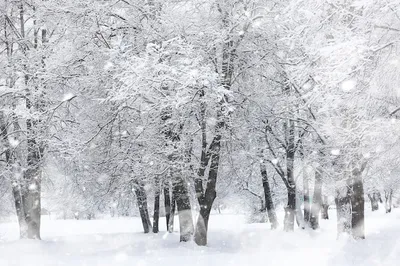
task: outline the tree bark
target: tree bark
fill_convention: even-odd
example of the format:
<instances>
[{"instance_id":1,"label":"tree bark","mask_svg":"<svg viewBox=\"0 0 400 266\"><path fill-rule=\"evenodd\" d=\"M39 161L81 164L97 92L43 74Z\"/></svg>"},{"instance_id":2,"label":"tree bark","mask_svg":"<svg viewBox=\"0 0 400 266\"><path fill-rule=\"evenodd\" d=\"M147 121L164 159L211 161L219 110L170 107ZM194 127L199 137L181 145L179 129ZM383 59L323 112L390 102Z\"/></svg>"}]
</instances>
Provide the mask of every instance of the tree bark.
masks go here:
<instances>
[{"instance_id":1,"label":"tree bark","mask_svg":"<svg viewBox=\"0 0 400 266\"><path fill-rule=\"evenodd\" d=\"M42 162L45 146L43 142L38 140L39 134L44 134L39 129L39 125L41 120L32 116L28 116L25 121L26 130L24 130L26 135L26 150L23 152L27 155L19 158L7 151L5 156L12 156L7 159L7 164L13 168L12 171L15 175L15 179L13 183L13 191L14 201L20 226L20 234L21 238L40 239L41 205L41 184ZM25 96L25 107L31 113L44 113L45 104L43 95L38 88L38 85L29 84L29 80L33 80L37 77L30 76L27 63L23 63L22 66L24 74ZM19 31L21 39L26 39L25 22L26 24L24 2L20 1L18 4L19 18L19 27L14 29ZM33 48L38 49L38 31L36 27L36 17L33 15ZM9 63L13 52L12 45L6 40L6 47ZM47 44L47 31L42 28L42 44ZM24 171L15 171L16 165L23 165L27 167ZM14 118L14 130L21 129L17 118ZM19 45L23 53L30 48L25 44ZM13 86L11 81L13 77L7 83L11 89ZM30 7L36 12L36 8L34 5ZM44 68L44 59L42 58L42 65ZM26 157L26 163L22 162Z\"/></svg>"},{"instance_id":2,"label":"tree bark","mask_svg":"<svg viewBox=\"0 0 400 266\"><path fill-rule=\"evenodd\" d=\"M171 233L173 232L174 228L174 221L176 209L176 198L172 188L171 206L170 219L169 218L168 228L168 232Z\"/></svg>"},{"instance_id":3,"label":"tree bark","mask_svg":"<svg viewBox=\"0 0 400 266\"><path fill-rule=\"evenodd\" d=\"M385 195L385 207L386 213L390 213L391 211L392 205L392 201L393 189L389 189L384 191Z\"/></svg>"},{"instance_id":4,"label":"tree bark","mask_svg":"<svg viewBox=\"0 0 400 266\"><path fill-rule=\"evenodd\" d=\"M196 225L196 229L194 239L197 245L203 246L207 245L207 236L209 216L216 196L216 185L218 174L220 155L222 132L225 126L224 116L227 115L224 111L224 102L228 102L228 97L224 95L217 112L217 123L215 127L215 134L207 152L206 127L206 106L204 102L201 105L201 126L202 140L201 163L195 182L196 195L200 206L200 211ZM217 71L221 79L221 84L225 90L230 90L232 86L236 53L235 45L237 45L229 32L229 35L223 40L222 45L221 71ZM225 28L229 28L229 13L217 3L219 13L220 11L223 27ZM205 192L203 185L203 180L205 176L205 170L210 160L211 161ZM204 96L204 91L202 91L201 96Z\"/></svg>"},{"instance_id":5,"label":"tree bark","mask_svg":"<svg viewBox=\"0 0 400 266\"><path fill-rule=\"evenodd\" d=\"M151 228L152 227L148 210L147 199L146 193L143 185L140 181L135 186L135 192L139 209L141 219L143 227L144 233L149 233Z\"/></svg>"},{"instance_id":6,"label":"tree bark","mask_svg":"<svg viewBox=\"0 0 400 266\"><path fill-rule=\"evenodd\" d=\"M221 136L219 131L223 128L223 122L220 121L217 126L217 134L210 145L208 152L206 152L204 147L206 146L204 136L203 134L203 148L201 158L201 164L198 175L195 181L195 185L196 193L200 207L200 210L196 226L195 236L194 239L196 243L201 246L205 246L207 242L208 222L213 203L216 197L216 183L218 174L220 155ZM205 169L208 164L209 159L211 161L210 166L208 178L205 191L203 187L203 180Z\"/></svg>"},{"instance_id":7,"label":"tree bark","mask_svg":"<svg viewBox=\"0 0 400 266\"><path fill-rule=\"evenodd\" d=\"M322 197L321 193L322 187L322 168L318 167L315 172L315 178L314 191L312 205L311 209L310 224L311 228L315 230L319 228L319 215L322 203Z\"/></svg>"},{"instance_id":8,"label":"tree bark","mask_svg":"<svg viewBox=\"0 0 400 266\"><path fill-rule=\"evenodd\" d=\"M9 141L7 137L8 133L7 124L5 120L3 112L0 112L0 134L1 140L5 149L4 153L5 155L5 161L6 167L10 169L11 174L13 178L12 187L13 198L17 216L19 224L20 236L21 239L25 239L28 238L28 227L25 219L25 215L23 203L24 202L23 195L21 190L25 187L22 179L20 178L24 175L15 162L15 157L12 153L9 146ZM12 124L17 125L17 122Z\"/></svg>"},{"instance_id":9,"label":"tree bark","mask_svg":"<svg viewBox=\"0 0 400 266\"><path fill-rule=\"evenodd\" d=\"M368 197L370 200L371 206L371 210L374 211L380 210L379 209L379 202L381 199L380 193L376 191L374 191L371 195L369 192Z\"/></svg>"},{"instance_id":10,"label":"tree bark","mask_svg":"<svg viewBox=\"0 0 400 266\"><path fill-rule=\"evenodd\" d=\"M38 136L43 133L38 130L41 120L31 116L26 119L27 151L27 167L23 174L24 184L25 185L21 191L22 195L22 201L24 208L25 220L27 224L27 234L29 239L40 239L41 211L41 186L42 162L44 151L44 143L40 140L38 140ZM25 105L27 109L42 112L44 112L45 104L43 100L43 93L36 97L35 93L39 92L37 85L28 84L29 78L28 71L24 77L26 92ZM20 8L21 37L25 37L25 31L24 6L21 1ZM47 32L44 28L42 31L42 44L48 43L46 37ZM38 39L38 35L35 28L34 35L34 48L37 49ZM36 20L34 16L33 24L36 25ZM44 61L42 57L42 67L44 67ZM36 11L35 6L32 6L35 13ZM28 66L24 65L24 69Z\"/></svg>"},{"instance_id":11,"label":"tree bark","mask_svg":"<svg viewBox=\"0 0 400 266\"><path fill-rule=\"evenodd\" d=\"M23 195L23 202L25 218L28 228L28 239L40 239L41 202L41 173L43 150L42 144L38 143L35 137L37 133L34 128L37 127L37 122L30 118L26 121L27 129L27 169L23 172L24 184L25 185L21 191ZM27 109L31 106L29 100L27 100Z\"/></svg>"},{"instance_id":12,"label":"tree bark","mask_svg":"<svg viewBox=\"0 0 400 266\"><path fill-rule=\"evenodd\" d=\"M287 231L294 231L294 221L296 210L296 186L294 178L294 169L295 147L294 135L295 131L294 125L294 121L289 120L289 124L287 141L288 145L286 152L286 169L287 179L288 201L287 206L285 207L284 230Z\"/></svg>"},{"instance_id":13,"label":"tree bark","mask_svg":"<svg viewBox=\"0 0 400 266\"><path fill-rule=\"evenodd\" d=\"M222 137L221 132L224 126L224 122L222 119L222 114L220 109L218 112L218 122L216 126L216 133L207 151L206 128L206 122L205 118L206 108L204 103L201 104L201 112L202 146L200 166L195 181L195 185L196 195L200 206L200 210L196 225L194 239L196 244L202 246L207 245L207 237L209 217L216 195L216 185L218 174L220 156L221 140ZM203 184L206 169L211 160L205 191Z\"/></svg>"},{"instance_id":14,"label":"tree bark","mask_svg":"<svg viewBox=\"0 0 400 266\"><path fill-rule=\"evenodd\" d=\"M379 208L378 202L375 200L373 195L369 194L368 193L368 197L370 200L371 206L371 210L374 211L378 210Z\"/></svg>"},{"instance_id":15,"label":"tree bark","mask_svg":"<svg viewBox=\"0 0 400 266\"><path fill-rule=\"evenodd\" d=\"M164 186L164 202L165 210L166 222L166 226L168 233L170 230L170 226L169 221L170 223L171 209L171 200L169 187L167 183L165 183Z\"/></svg>"},{"instance_id":16,"label":"tree bark","mask_svg":"<svg viewBox=\"0 0 400 266\"><path fill-rule=\"evenodd\" d=\"M284 227L284 231L288 232L294 230L294 222L296 209L296 193L295 189L291 188L289 188L288 191L288 202L286 207L285 208Z\"/></svg>"},{"instance_id":17,"label":"tree bark","mask_svg":"<svg viewBox=\"0 0 400 266\"><path fill-rule=\"evenodd\" d=\"M329 208L328 197L326 196L323 197L321 212L321 218L326 220L329 219L329 211L328 213Z\"/></svg>"},{"instance_id":18,"label":"tree bark","mask_svg":"<svg viewBox=\"0 0 400 266\"><path fill-rule=\"evenodd\" d=\"M173 189L173 193L175 198L176 204L178 210L178 214L180 227L180 242L186 242L191 240L194 232L193 217L192 219L191 205L188 190L183 178L179 176L175 176L174 180Z\"/></svg>"},{"instance_id":19,"label":"tree bark","mask_svg":"<svg viewBox=\"0 0 400 266\"><path fill-rule=\"evenodd\" d=\"M305 220L303 215L303 211L301 209L302 194L300 192L296 187L296 222L299 227L303 229L305 229L306 225Z\"/></svg>"},{"instance_id":20,"label":"tree bark","mask_svg":"<svg viewBox=\"0 0 400 266\"><path fill-rule=\"evenodd\" d=\"M19 225L20 235L20 239L24 239L28 238L28 227L25 218L24 208L23 204L23 200L21 192L21 184L18 183L14 181L13 188L13 193L14 203L16 210Z\"/></svg>"},{"instance_id":21,"label":"tree bark","mask_svg":"<svg viewBox=\"0 0 400 266\"><path fill-rule=\"evenodd\" d=\"M355 239L365 239L364 218L364 207L365 203L364 196L364 190L362 176L360 171L356 171L356 172L353 176L352 194L351 199L352 218L351 222L352 228L352 234Z\"/></svg>"},{"instance_id":22,"label":"tree bark","mask_svg":"<svg viewBox=\"0 0 400 266\"><path fill-rule=\"evenodd\" d=\"M34 167L27 169L24 174L24 177L27 183L27 187L23 190L23 194L25 194L25 200L23 200L24 209L25 213L25 220L27 224L27 237L30 239L41 239L40 235L41 213L41 199L40 195L41 191L41 186L40 182L41 178L41 172L38 165Z\"/></svg>"},{"instance_id":23,"label":"tree bark","mask_svg":"<svg viewBox=\"0 0 400 266\"><path fill-rule=\"evenodd\" d=\"M269 220L271 224L271 229L275 229L278 227L278 223L274 205L272 198L272 195L268 179L266 167L264 162L260 162L260 168L262 179L263 186L265 199L265 205L268 215Z\"/></svg>"},{"instance_id":24,"label":"tree bark","mask_svg":"<svg viewBox=\"0 0 400 266\"><path fill-rule=\"evenodd\" d=\"M345 233L350 234L351 232L351 213L350 192L350 188L348 187L340 187L336 189L336 196L335 201L337 213L337 228L338 238L341 234Z\"/></svg>"},{"instance_id":25,"label":"tree bark","mask_svg":"<svg viewBox=\"0 0 400 266\"><path fill-rule=\"evenodd\" d=\"M310 220L311 210L310 198L309 183L309 177L307 172L304 168L303 171L303 183L304 197L303 195L304 203L304 220L306 224L309 224Z\"/></svg>"},{"instance_id":26,"label":"tree bark","mask_svg":"<svg viewBox=\"0 0 400 266\"><path fill-rule=\"evenodd\" d=\"M158 233L159 231L159 222L160 204L160 185L158 179L158 177L156 177L155 186L155 198L154 205L153 224L153 233Z\"/></svg>"},{"instance_id":27,"label":"tree bark","mask_svg":"<svg viewBox=\"0 0 400 266\"><path fill-rule=\"evenodd\" d=\"M200 210L196 225L196 229L194 239L197 245L204 246L207 244L207 240L208 224L212 205L216 197L216 182L218 173L219 163L219 154L220 144L218 139L218 144L216 144L215 148L210 148L213 150L213 154L211 156L211 163L209 173L208 181L206 185L206 191L201 193L198 197L199 204L200 206ZM203 186L203 184L200 185Z\"/></svg>"}]
</instances>

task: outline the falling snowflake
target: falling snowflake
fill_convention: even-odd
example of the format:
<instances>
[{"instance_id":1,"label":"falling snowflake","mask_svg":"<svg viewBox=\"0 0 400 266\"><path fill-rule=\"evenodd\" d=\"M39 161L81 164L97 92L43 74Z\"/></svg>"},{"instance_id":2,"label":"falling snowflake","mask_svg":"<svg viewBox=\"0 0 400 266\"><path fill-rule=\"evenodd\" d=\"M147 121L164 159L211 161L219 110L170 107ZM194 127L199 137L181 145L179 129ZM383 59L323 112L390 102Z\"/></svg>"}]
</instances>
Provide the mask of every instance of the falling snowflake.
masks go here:
<instances>
[{"instance_id":1,"label":"falling snowflake","mask_svg":"<svg viewBox=\"0 0 400 266\"><path fill-rule=\"evenodd\" d=\"M109 70L113 68L114 66L115 65L111 62L107 62L104 67L104 70Z\"/></svg>"},{"instance_id":2,"label":"falling snowflake","mask_svg":"<svg viewBox=\"0 0 400 266\"><path fill-rule=\"evenodd\" d=\"M352 80L347 80L343 82L342 81L341 87L344 92L349 92L355 89L356 85L356 81Z\"/></svg>"},{"instance_id":3,"label":"falling snowflake","mask_svg":"<svg viewBox=\"0 0 400 266\"><path fill-rule=\"evenodd\" d=\"M10 137L9 142L12 148L13 147L17 147L19 145L19 141L15 138L11 138Z\"/></svg>"}]
</instances>

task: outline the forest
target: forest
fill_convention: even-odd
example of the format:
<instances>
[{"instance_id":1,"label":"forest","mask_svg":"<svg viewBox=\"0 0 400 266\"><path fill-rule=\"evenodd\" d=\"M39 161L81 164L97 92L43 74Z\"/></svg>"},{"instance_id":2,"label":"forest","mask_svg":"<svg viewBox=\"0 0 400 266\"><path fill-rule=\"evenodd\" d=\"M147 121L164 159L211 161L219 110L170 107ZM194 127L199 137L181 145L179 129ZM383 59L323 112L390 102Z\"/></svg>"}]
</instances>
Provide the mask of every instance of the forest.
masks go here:
<instances>
[{"instance_id":1,"label":"forest","mask_svg":"<svg viewBox=\"0 0 400 266\"><path fill-rule=\"evenodd\" d=\"M400 233L400 160L397 153L400 149L400 1L394 0L0 0L0 245L11 245L3 236L13 231L19 244L28 239L38 240L31 245L44 245L50 236L41 234L49 223L59 223L56 233L84 228L86 222L138 220L141 240L159 233L160 239L176 235L171 245L187 245L213 247L212 237L222 237L223 229L212 229L221 218L233 223L240 219L257 233L273 234L275 241L289 237L305 239L311 236L327 237L330 244L344 239L359 249L374 233L366 229L370 220L383 232L385 220L399 224L393 231ZM4 263L0 265L27 265L6 259ZM68 222L78 225L67 230L62 224ZM104 234L116 232L114 228L105 227ZM390 242L396 251L400 260L400 247ZM231 231L239 233L241 226L235 224ZM238 238L228 238L227 242L241 242ZM397 265L369 263L359 265ZM86 265L104 265L99 262Z\"/></svg>"}]
</instances>

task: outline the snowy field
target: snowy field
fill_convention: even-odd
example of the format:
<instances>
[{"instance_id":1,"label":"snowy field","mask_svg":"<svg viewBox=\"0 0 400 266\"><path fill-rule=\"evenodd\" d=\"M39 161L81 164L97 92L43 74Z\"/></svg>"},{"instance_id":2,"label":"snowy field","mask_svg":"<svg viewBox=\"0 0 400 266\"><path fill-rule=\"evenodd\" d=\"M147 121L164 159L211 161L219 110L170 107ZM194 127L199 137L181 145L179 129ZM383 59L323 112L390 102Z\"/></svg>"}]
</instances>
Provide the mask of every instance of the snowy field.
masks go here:
<instances>
[{"instance_id":1,"label":"snowy field","mask_svg":"<svg viewBox=\"0 0 400 266\"><path fill-rule=\"evenodd\" d=\"M192 243L179 243L179 232L169 234L165 232L165 220L161 220L161 232L157 234L143 234L140 219L136 218L100 220L55 220L43 219L42 226L43 241L26 240L22 241L18 240L18 228L16 223L0 223L0 266L18 265L43 266L65 265L70 266L94 266L127 265L131 266L184 265L220 266L225 265L245 266L268 265L333 265L337 266L358 265L362 266L377 265L400 265L400 209L394 209L393 213L386 215L383 210L375 213L367 212L366 228L367 240L357 242L350 239L336 240L335 210L330 210L331 220L322 222L322 229L318 231L296 229L294 233L286 233L281 230L271 231L268 224L246 224L243 216L225 214L212 216L210 222L209 243L208 247L199 247Z\"/></svg>"}]
</instances>

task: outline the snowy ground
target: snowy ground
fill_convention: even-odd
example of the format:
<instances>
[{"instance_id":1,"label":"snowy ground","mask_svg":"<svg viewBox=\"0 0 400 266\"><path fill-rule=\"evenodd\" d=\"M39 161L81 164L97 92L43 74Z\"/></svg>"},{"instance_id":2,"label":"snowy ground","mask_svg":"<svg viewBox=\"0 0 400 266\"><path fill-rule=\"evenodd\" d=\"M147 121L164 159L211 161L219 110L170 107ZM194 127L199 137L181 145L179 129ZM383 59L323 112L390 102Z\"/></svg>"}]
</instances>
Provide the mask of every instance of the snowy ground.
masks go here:
<instances>
[{"instance_id":1,"label":"snowy ground","mask_svg":"<svg viewBox=\"0 0 400 266\"><path fill-rule=\"evenodd\" d=\"M16 223L0 223L0 266L18 265L43 266L65 265L70 266L116 265L143 266L171 265L175 266L184 265L220 266L227 265L243 266L272 265L333 265L337 266L358 265L362 266L377 265L400 265L400 209L395 209L393 213L387 215L381 210L377 213L367 213L366 227L367 237L365 241L356 242L350 239L336 240L335 210L330 210L331 220L322 222L322 229L317 231L296 229L294 233L286 233L281 230L271 231L268 224L245 224L243 216L233 215L215 215L210 218L209 247L198 247L192 243L179 243L179 232L171 234L165 233L165 221L161 220L161 232L157 234L143 234L140 220L136 218L86 221L66 220L42 220L42 233L43 241L18 240L18 229Z\"/></svg>"}]
</instances>

